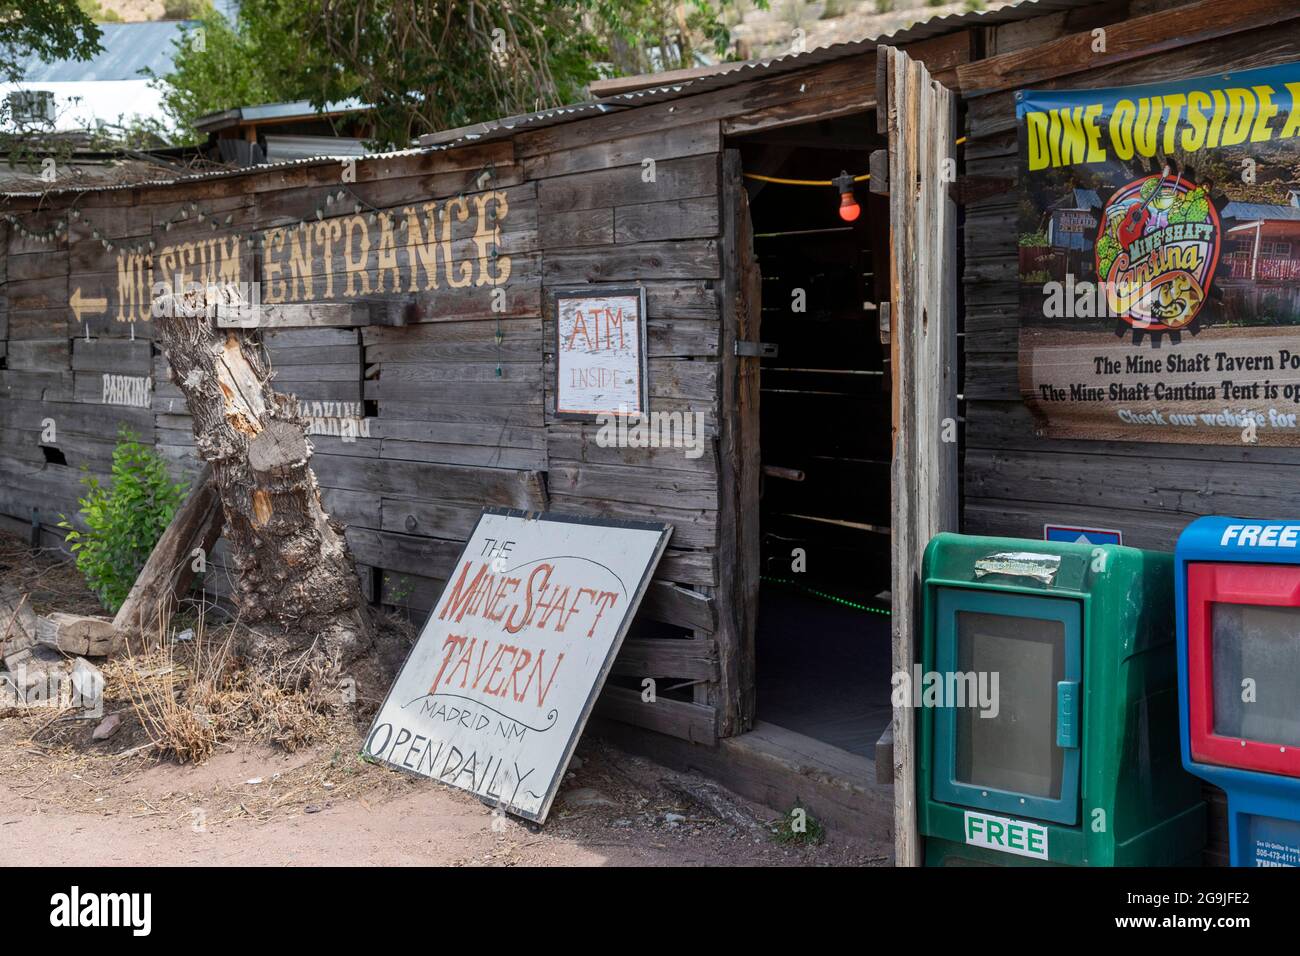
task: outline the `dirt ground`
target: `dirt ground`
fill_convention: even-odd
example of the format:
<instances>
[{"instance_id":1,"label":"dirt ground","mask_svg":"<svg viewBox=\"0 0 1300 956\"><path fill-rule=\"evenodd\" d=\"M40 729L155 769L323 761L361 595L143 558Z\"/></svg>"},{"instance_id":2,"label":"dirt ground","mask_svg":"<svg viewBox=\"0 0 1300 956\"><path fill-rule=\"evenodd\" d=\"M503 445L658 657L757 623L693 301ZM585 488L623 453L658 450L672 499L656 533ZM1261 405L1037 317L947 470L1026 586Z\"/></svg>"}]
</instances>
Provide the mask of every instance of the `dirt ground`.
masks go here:
<instances>
[{"instance_id":1,"label":"dirt ground","mask_svg":"<svg viewBox=\"0 0 1300 956\"><path fill-rule=\"evenodd\" d=\"M42 707L0 713L0 862L27 865L440 865L454 866L753 865L888 865L889 847L863 844L832 831L791 838L778 812L745 801L702 777L674 772L588 736L582 741L546 825L539 827L498 812L464 792L364 761L357 754L378 694L358 681L357 703L328 713L315 739L291 752L248 734L219 742L211 755L196 764L161 755L130 703L116 691L110 666L103 711L122 720L118 731L103 741L91 739L100 718L81 719L76 712ZM32 557L18 539L0 536L0 580L22 588L37 614L57 609L100 614L74 567L54 554Z\"/></svg>"}]
</instances>

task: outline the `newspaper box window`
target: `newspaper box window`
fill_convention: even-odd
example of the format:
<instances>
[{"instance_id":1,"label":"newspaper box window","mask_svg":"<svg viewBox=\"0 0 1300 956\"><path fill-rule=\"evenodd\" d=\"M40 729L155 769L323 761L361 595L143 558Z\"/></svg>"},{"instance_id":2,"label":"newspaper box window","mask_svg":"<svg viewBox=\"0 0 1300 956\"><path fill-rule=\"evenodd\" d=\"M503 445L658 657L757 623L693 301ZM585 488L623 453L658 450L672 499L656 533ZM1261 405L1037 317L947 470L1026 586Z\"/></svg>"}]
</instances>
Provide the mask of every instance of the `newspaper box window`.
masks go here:
<instances>
[{"instance_id":1,"label":"newspaper box window","mask_svg":"<svg viewBox=\"0 0 1300 956\"><path fill-rule=\"evenodd\" d=\"M1180 537L1177 548L1179 650L1183 762L1189 771L1226 790L1228 799L1230 858L1234 866L1300 866L1300 627L1300 522L1265 521L1207 516L1191 524Z\"/></svg>"},{"instance_id":2,"label":"newspaper box window","mask_svg":"<svg viewBox=\"0 0 1300 956\"><path fill-rule=\"evenodd\" d=\"M1176 674L1171 611L1172 565L1170 555L1117 546L941 534L932 539L924 563L924 643L911 704L921 707L917 797L927 865L1015 865L1027 863L1085 866L1181 864L1195 859L1203 844L1205 812L1195 779L1181 770L1173 740L1176 717Z\"/></svg>"},{"instance_id":3,"label":"newspaper box window","mask_svg":"<svg viewBox=\"0 0 1300 956\"><path fill-rule=\"evenodd\" d=\"M488 509L483 512L419 638L393 684L368 734L365 753L378 760L468 791L526 819L544 822L575 746L671 533L667 525Z\"/></svg>"}]
</instances>

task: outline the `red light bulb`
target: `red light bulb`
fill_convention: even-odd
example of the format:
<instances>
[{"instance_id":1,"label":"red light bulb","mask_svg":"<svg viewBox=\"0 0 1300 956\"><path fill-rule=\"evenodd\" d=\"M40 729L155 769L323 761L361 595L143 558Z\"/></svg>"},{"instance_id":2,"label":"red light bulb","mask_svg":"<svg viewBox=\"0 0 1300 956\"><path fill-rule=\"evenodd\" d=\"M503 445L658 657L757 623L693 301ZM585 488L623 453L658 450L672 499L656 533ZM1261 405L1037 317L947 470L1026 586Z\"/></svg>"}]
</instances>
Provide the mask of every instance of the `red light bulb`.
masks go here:
<instances>
[{"instance_id":1,"label":"red light bulb","mask_svg":"<svg viewBox=\"0 0 1300 956\"><path fill-rule=\"evenodd\" d=\"M839 209L839 214L841 219L847 222L852 222L859 218L861 208L857 202L852 190L841 194L841 203Z\"/></svg>"},{"instance_id":2,"label":"red light bulb","mask_svg":"<svg viewBox=\"0 0 1300 956\"><path fill-rule=\"evenodd\" d=\"M839 210L840 218L846 222L853 222L860 216L861 208L856 200L854 192L854 178L846 171L842 171L841 175L833 180L834 184L839 191L841 200Z\"/></svg>"}]
</instances>

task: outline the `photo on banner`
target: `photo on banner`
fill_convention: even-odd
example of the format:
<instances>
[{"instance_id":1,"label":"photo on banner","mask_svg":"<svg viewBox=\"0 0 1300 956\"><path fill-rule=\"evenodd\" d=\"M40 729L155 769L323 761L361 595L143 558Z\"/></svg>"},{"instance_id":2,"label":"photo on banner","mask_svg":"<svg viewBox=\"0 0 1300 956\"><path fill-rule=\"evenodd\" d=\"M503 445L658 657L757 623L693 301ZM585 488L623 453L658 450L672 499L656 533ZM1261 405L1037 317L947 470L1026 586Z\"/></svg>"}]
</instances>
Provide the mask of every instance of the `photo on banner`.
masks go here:
<instances>
[{"instance_id":1,"label":"photo on banner","mask_svg":"<svg viewBox=\"0 0 1300 956\"><path fill-rule=\"evenodd\" d=\"M1029 90L1017 92L1020 189L1015 223L1019 239L1019 376L1021 393L1046 438L1277 445L1300 445L1300 108L1300 63L1278 67L1132 87L1088 90Z\"/></svg>"}]
</instances>

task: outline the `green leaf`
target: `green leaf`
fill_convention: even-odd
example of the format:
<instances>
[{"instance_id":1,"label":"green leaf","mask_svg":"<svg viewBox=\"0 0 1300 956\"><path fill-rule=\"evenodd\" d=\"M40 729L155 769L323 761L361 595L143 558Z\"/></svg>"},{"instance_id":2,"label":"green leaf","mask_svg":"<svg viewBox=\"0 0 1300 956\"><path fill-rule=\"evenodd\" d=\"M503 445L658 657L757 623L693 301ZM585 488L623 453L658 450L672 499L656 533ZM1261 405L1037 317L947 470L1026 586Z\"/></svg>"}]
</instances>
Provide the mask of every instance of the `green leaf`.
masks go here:
<instances>
[{"instance_id":1,"label":"green leaf","mask_svg":"<svg viewBox=\"0 0 1300 956\"><path fill-rule=\"evenodd\" d=\"M141 445L129 431L121 429L114 451L110 483L103 486L95 475L86 474L81 480L91 491L79 502L81 519L86 531L77 530L65 516L59 526L67 531L65 538L88 585L110 612L120 607L154 546L182 501L181 484L173 484L168 475L165 461L148 446Z\"/></svg>"}]
</instances>

